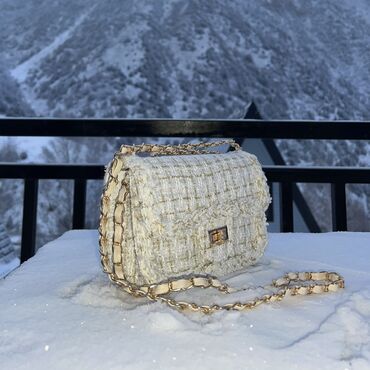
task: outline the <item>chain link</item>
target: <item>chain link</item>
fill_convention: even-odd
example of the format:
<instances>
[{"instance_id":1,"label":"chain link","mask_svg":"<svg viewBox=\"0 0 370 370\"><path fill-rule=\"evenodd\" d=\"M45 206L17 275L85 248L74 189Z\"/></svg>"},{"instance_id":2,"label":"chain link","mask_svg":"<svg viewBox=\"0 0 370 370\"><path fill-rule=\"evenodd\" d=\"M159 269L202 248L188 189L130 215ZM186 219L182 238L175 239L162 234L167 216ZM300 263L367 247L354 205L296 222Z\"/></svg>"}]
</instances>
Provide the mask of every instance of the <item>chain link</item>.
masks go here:
<instances>
[{"instance_id":1,"label":"chain link","mask_svg":"<svg viewBox=\"0 0 370 370\"><path fill-rule=\"evenodd\" d=\"M183 310L187 309L196 312L202 312L207 314L222 310L235 310L239 311L252 309L263 303L271 303L276 301L280 301L287 296L318 294L333 291L344 288L344 279L338 274L334 272L321 272L334 276L330 279L321 279L301 280L302 283L313 281L321 283L316 284L289 285L296 279L290 279L288 273L279 278L288 281L282 285L277 285L272 282L270 288L280 288L274 293L270 294L266 294L262 296L246 302L235 302L222 305L215 304L207 305L201 305L191 302L178 301L172 298L165 297L164 295L156 295L147 290L145 286L139 287L131 284L125 280L117 279L114 275L110 274L111 280L126 291L135 296L146 297L153 301L162 301L171 307L179 310ZM194 283L184 289L179 288L175 289L171 289L172 283L177 279L167 282L169 289L167 294L183 290L187 290L191 288L214 288L220 290L219 284L201 285L194 285ZM190 283L192 279L181 279ZM316 272L304 272L307 274L316 274ZM160 286L161 285L155 285L151 287Z\"/></svg>"},{"instance_id":2,"label":"chain link","mask_svg":"<svg viewBox=\"0 0 370 370\"><path fill-rule=\"evenodd\" d=\"M137 145L122 145L119 150L116 154L116 156L126 155L130 155L138 153L142 153L146 152L151 154L152 156L163 155L176 155L199 154L218 154L218 151L209 151L204 148L217 147L223 145L227 145L231 146L235 150L240 150L240 145L231 139L229 140L223 140L211 142L190 143L175 145L177 146L171 145L145 144Z\"/></svg>"}]
</instances>

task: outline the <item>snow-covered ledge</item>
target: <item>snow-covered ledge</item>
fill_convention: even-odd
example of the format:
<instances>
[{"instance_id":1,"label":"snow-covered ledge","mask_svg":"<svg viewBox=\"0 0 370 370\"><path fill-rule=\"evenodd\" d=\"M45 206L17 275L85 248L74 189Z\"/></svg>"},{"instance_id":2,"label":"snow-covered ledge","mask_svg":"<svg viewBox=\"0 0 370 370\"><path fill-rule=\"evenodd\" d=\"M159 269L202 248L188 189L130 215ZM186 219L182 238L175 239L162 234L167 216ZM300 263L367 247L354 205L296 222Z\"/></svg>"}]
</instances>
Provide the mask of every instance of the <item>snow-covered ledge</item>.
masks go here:
<instances>
[{"instance_id":1,"label":"snow-covered ledge","mask_svg":"<svg viewBox=\"0 0 370 370\"><path fill-rule=\"evenodd\" d=\"M6 369L105 369L260 369L370 369L370 233L284 234L271 234L269 247L261 263L242 274L230 278L226 281L232 286L262 285L285 271L308 270L335 270L344 275L347 287L343 291L318 296L294 297L247 312L224 312L206 316L196 313L179 313L160 303L149 303L145 300L130 297L111 284L101 270L98 253L97 233L93 231L71 231L42 248L36 256L27 262L0 283L0 367ZM181 293L181 297L207 303L221 299L213 290L195 290ZM235 300L233 294L226 296L228 300ZM241 296L252 292L244 291Z\"/></svg>"}]
</instances>

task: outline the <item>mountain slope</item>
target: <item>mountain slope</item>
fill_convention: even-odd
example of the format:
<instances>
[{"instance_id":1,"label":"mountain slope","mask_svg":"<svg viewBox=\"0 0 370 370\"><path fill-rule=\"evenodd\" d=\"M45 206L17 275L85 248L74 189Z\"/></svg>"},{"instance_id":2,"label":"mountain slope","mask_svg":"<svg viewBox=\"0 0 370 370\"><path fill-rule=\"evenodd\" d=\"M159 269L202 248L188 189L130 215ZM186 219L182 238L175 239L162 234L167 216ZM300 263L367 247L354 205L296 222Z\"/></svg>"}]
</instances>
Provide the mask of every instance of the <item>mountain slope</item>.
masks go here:
<instances>
[{"instance_id":1,"label":"mountain slope","mask_svg":"<svg viewBox=\"0 0 370 370\"><path fill-rule=\"evenodd\" d=\"M0 16L0 34L5 41L5 53L14 74L21 83L37 115L140 117L229 117L237 114L251 99L255 100L266 118L315 118L362 119L369 118L368 103L370 95L370 54L367 37L370 29L363 2L311 1L290 1L284 2L235 0L226 4L218 0L183 2L179 0L165 1L144 0L139 3L131 0L85 1L48 1L2 0L4 10ZM41 53L42 57L33 66L30 61ZM27 74L18 65L28 65ZM68 38L62 37L68 31Z\"/></svg>"}]
</instances>

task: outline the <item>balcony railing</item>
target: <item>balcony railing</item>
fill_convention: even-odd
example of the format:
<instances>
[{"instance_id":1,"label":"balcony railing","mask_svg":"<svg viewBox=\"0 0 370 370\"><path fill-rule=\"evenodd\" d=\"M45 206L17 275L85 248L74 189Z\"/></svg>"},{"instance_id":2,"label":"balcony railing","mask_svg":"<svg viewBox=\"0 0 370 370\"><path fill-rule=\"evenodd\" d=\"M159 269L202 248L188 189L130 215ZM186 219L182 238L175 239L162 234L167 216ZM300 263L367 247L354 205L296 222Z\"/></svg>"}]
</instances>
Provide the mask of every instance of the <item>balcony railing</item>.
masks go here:
<instances>
[{"instance_id":1,"label":"balcony railing","mask_svg":"<svg viewBox=\"0 0 370 370\"><path fill-rule=\"evenodd\" d=\"M7 119L0 119L0 136L50 136L73 137L180 137L235 138L239 139L250 138L277 139L277 138L304 139L370 140L370 122L328 121L277 121L255 120L166 120L78 119ZM80 165L60 164L30 164L0 163L0 178L13 179L24 179L25 187L24 196L21 252L21 263L34 255L36 232L38 181L44 179L74 179L73 228L77 229L84 228L86 201L86 180L103 179L104 166L87 164ZM294 232L293 193L295 183L322 183L331 184L333 231L347 231L346 184L370 184L370 168L270 166L263 166L269 183L280 183L280 223L282 232Z\"/></svg>"}]
</instances>

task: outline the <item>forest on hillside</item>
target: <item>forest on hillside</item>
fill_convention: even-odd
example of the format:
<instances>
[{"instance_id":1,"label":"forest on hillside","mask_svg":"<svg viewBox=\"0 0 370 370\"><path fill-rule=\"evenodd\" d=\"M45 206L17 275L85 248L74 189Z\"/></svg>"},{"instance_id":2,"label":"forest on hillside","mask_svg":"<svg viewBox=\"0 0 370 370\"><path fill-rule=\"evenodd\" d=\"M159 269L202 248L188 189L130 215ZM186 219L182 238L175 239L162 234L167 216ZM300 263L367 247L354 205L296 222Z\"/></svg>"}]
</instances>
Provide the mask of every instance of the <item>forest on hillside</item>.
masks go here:
<instances>
[{"instance_id":1,"label":"forest on hillside","mask_svg":"<svg viewBox=\"0 0 370 370\"><path fill-rule=\"evenodd\" d=\"M370 4L364 0L288 1L255 0L251 1L190 0L186 2L178 0L108 0L103 2L99 0L0 0L0 117L90 117L149 118L242 118L249 101L255 101L265 119L370 120L370 50L367 43L370 30ZM120 142L116 139L78 139L52 138L33 144L17 138L0 140L0 160L13 162L78 163L107 163ZM305 165L370 166L370 144L366 142L343 141L339 142L279 140L277 144L287 164ZM68 181L41 181L38 214L38 246L53 239L71 227L72 183ZM20 232L23 189L22 181L0 180L0 216L10 235L16 240ZM348 186L349 225L352 230L370 230L370 186ZM330 210L329 189L326 185L302 186L305 198L323 230L330 230L329 215ZM93 228L97 226L101 182L89 181L87 226Z\"/></svg>"}]
</instances>

